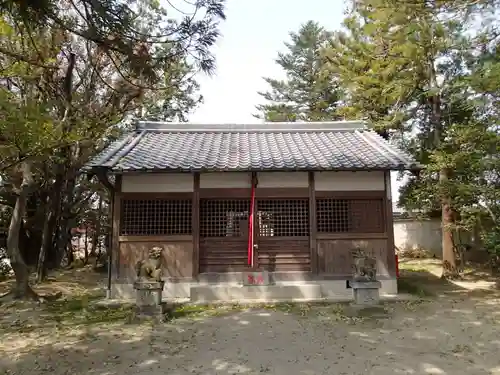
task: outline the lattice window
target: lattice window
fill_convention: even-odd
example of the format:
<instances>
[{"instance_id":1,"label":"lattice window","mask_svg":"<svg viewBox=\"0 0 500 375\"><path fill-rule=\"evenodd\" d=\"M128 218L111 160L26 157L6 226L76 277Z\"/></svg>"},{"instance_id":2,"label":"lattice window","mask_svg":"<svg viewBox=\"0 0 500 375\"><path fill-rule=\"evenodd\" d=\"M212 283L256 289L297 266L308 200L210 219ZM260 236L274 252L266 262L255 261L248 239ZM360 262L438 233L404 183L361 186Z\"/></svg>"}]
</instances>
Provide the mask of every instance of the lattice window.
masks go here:
<instances>
[{"instance_id":1,"label":"lattice window","mask_svg":"<svg viewBox=\"0 0 500 375\"><path fill-rule=\"evenodd\" d=\"M336 199L325 198L325 199L316 199L317 232L323 233L349 232L350 223L349 206L349 201Z\"/></svg>"},{"instance_id":2,"label":"lattice window","mask_svg":"<svg viewBox=\"0 0 500 375\"><path fill-rule=\"evenodd\" d=\"M272 237L276 236L287 237L300 237L309 236L309 208L308 199L269 199L265 200L258 200L257 205L258 235L262 237Z\"/></svg>"},{"instance_id":3,"label":"lattice window","mask_svg":"<svg viewBox=\"0 0 500 375\"><path fill-rule=\"evenodd\" d=\"M250 207L250 199L237 199L233 200L225 199L202 199L200 202L200 237L246 237L248 233L248 222Z\"/></svg>"},{"instance_id":4,"label":"lattice window","mask_svg":"<svg viewBox=\"0 0 500 375\"><path fill-rule=\"evenodd\" d=\"M381 233L385 231L384 224L383 203L383 199L357 199L353 200L326 198L317 198L316 203L317 227L318 233L337 233L341 232L362 233Z\"/></svg>"},{"instance_id":5,"label":"lattice window","mask_svg":"<svg viewBox=\"0 0 500 375\"><path fill-rule=\"evenodd\" d=\"M120 231L121 235L188 235L192 233L192 200L183 200L153 199L123 199L121 209L121 222Z\"/></svg>"}]
</instances>

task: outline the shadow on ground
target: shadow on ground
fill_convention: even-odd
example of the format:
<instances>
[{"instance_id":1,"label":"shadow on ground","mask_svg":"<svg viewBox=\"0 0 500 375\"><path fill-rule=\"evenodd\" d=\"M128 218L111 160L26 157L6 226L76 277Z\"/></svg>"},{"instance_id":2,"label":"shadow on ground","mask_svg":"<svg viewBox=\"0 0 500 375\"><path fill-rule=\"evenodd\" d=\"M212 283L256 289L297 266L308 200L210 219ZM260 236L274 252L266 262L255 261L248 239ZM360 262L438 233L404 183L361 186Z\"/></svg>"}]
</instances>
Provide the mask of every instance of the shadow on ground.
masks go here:
<instances>
[{"instance_id":1,"label":"shadow on ground","mask_svg":"<svg viewBox=\"0 0 500 375\"><path fill-rule=\"evenodd\" d=\"M145 374L159 375L218 374L312 374L443 374L447 375L468 374L500 374L498 358L500 343L498 298L491 296L472 297L447 295L447 297L387 304L389 314L387 319L354 318L344 315L342 305L314 304L263 306L252 309L234 306L223 311L220 307L205 311L178 313L179 318L164 324L145 322L138 324L127 323L127 309L107 311L107 319L104 323L97 320L76 318L76 310L62 314L60 319L47 320L45 324L32 330L3 330L0 366L11 374L96 374L100 375Z\"/></svg>"},{"instance_id":2,"label":"shadow on ground","mask_svg":"<svg viewBox=\"0 0 500 375\"><path fill-rule=\"evenodd\" d=\"M494 296L500 293L499 277L490 273L484 266L473 265L467 268L458 280L447 280L441 278L441 261L436 259L404 259L399 261L400 269L400 279L398 280L399 292L404 292L414 294L421 296L434 296L439 297L445 295L465 296L469 297Z\"/></svg>"},{"instance_id":3,"label":"shadow on ground","mask_svg":"<svg viewBox=\"0 0 500 375\"><path fill-rule=\"evenodd\" d=\"M467 285L443 281L433 272L413 266L401 269L400 288L422 297L414 301L386 303L388 314L383 318L349 316L344 304L284 304L254 306L177 306L173 320L163 324L149 322L133 323L130 304L114 309L96 306L93 301L97 294L86 294L45 305L30 305L2 306L0 313L0 367L8 374L76 374L116 375L139 374L164 375L212 374L223 375L233 374L314 375L325 374L352 375L359 374L386 375L391 374L500 375L498 353L500 349L500 298L497 289L467 289Z\"/></svg>"}]
</instances>

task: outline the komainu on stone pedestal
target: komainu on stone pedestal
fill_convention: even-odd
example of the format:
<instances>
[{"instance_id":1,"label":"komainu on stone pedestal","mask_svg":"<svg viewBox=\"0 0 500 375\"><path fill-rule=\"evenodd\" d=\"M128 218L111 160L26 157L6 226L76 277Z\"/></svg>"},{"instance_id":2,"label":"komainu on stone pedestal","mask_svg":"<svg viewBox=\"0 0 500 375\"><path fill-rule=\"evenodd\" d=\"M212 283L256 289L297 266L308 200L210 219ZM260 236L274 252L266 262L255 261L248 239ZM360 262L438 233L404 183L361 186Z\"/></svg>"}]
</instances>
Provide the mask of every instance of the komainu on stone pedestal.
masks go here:
<instances>
[{"instance_id":1,"label":"komainu on stone pedestal","mask_svg":"<svg viewBox=\"0 0 500 375\"><path fill-rule=\"evenodd\" d=\"M358 306L371 306L379 304L380 300L380 294L379 290L381 287L381 283L376 280L376 259L365 254L359 247L352 252L353 260L353 278L351 284L354 295L354 303Z\"/></svg>"},{"instance_id":2,"label":"komainu on stone pedestal","mask_svg":"<svg viewBox=\"0 0 500 375\"><path fill-rule=\"evenodd\" d=\"M136 291L136 317L159 317L162 321L166 310L165 305L162 301L162 294L165 282L162 279L162 247L154 247L150 249L148 258L137 262L136 267L136 275L137 279L134 283L134 288Z\"/></svg>"},{"instance_id":3,"label":"komainu on stone pedestal","mask_svg":"<svg viewBox=\"0 0 500 375\"><path fill-rule=\"evenodd\" d=\"M353 269L354 273L353 280L356 281L376 281L376 259L367 255L362 249L357 248L352 251L353 263Z\"/></svg>"},{"instance_id":4,"label":"komainu on stone pedestal","mask_svg":"<svg viewBox=\"0 0 500 375\"><path fill-rule=\"evenodd\" d=\"M148 258L144 260L141 260L136 263L136 276L138 281L155 281L159 282L162 281L162 265L161 258L163 249L158 246L154 246L149 251Z\"/></svg>"}]
</instances>

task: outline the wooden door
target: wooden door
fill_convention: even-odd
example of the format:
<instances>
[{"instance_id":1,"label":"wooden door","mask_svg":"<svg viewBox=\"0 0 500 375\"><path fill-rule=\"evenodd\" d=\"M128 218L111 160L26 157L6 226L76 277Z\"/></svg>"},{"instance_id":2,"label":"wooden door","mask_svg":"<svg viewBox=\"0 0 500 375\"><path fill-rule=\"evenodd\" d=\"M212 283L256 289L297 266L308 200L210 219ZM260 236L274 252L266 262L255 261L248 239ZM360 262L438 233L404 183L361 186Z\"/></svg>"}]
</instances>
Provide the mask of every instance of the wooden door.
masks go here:
<instances>
[{"instance_id":1,"label":"wooden door","mask_svg":"<svg viewBox=\"0 0 500 375\"><path fill-rule=\"evenodd\" d=\"M311 261L309 241L309 203L307 198L297 198L293 199L283 198L274 198L272 199L258 199L256 213L256 243L258 248L257 261L256 265L271 272L302 271L311 272Z\"/></svg>"},{"instance_id":2,"label":"wooden door","mask_svg":"<svg viewBox=\"0 0 500 375\"><path fill-rule=\"evenodd\" d=\"M247 266L248 232L248 224L250 204L250 199L200 199L200 273L215 272L235 272L245 270Z\"/></svg>"}]
</instances>

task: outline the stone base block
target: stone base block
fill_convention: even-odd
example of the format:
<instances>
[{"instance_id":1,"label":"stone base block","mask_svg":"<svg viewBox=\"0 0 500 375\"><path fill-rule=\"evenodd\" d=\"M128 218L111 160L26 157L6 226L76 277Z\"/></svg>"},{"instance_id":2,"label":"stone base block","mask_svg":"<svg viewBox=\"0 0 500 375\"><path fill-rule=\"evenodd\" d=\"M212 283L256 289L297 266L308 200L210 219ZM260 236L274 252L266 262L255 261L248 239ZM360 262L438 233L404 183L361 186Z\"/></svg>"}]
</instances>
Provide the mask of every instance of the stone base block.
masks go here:
<instances>
[{"instance_id":1,"label":"stone base block","mask_svg":"<svg viewBox=\"0 0 500 375\"><path fill-rule=\"evenodd\" d=\"M142 280L134 282L134 288L136 292L136 302L135 317L139 319L144 318L154 318L163 321L165 320L166 304L162 302L162 294L164 286L164 281L147 281Z\"/></svg>"},{"instance_id":2,"label":"stone base block","mask_svg":"<svg viewBox=\"0 0 500 375\"><path fill-rule=\"evenodd\" d=\"M136 302L137 306L141 306L160 305L162 302L162 294L164 285L164 281L158 282L152 282L136 281L134 284L134 288L136 291Z\"/></svg>"},{"instance_id":3,"label":"stone base block","mask_svg":"<svg viewBox=\"0 0 500 375\"><path fill-rule=\"evenodd\" d=\"M354 302L356 305L367 306L371 306L376 305L380 303L380 293L381 283L377 281L364 282L356 281L352 281L351 284L353 290L354 298Z\"/></svg>"},{"instance_id":4,"label":"stone base block","mask_svg":"<svg viewBox=\"0 0 500 375\"><path fill-rule=\"evenodd\" d=\"M201 285L191 288L191 301L195 303L232 302L258 302L281 301L308 300L318 300L322 298L320 285L314 284L298 284L296 285L269 285L265 286L259 285L248 286L236 285L228 285L224 286L216 285Z\"/></svg>"}]
</instances>

